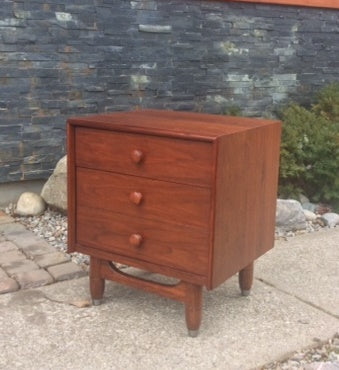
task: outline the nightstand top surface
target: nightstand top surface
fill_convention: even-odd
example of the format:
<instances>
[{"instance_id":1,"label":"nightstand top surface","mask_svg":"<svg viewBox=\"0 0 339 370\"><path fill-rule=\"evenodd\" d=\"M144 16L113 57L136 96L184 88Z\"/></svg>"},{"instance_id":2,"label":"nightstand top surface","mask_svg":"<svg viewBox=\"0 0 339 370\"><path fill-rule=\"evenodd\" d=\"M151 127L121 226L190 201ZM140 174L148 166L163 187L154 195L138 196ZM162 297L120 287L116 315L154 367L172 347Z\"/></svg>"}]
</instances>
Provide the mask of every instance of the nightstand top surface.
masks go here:
<instances>
[{"instance_id":1,"label":"nightstand top surface","mask_svg":"<svg viewBox=\"0 0 339 370\"><path fill-rule=\"evenodd\" d=\"M201 113L196 113L162 110L139 110L127 112L118 112L85 116L72 117L68 120L68 124L108 130L128 132L186 138L192 138L205 141L213 141L219 137L257 128L272 124L280 124L279 121L234 116L216 115Z\"/></svg>"}]
</instances>

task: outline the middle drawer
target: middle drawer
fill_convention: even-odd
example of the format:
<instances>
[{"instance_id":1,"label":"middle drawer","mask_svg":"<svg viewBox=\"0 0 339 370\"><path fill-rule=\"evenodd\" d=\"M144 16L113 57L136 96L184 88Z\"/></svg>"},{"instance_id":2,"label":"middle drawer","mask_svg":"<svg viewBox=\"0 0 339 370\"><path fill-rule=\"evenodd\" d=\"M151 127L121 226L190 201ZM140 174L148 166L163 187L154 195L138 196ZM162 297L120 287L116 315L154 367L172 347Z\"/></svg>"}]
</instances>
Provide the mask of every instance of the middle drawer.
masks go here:
<instances>
[{"instance_id":1,"label":"middle drawer","mask_svg":"<svg viewBox=\"0 0 339 370\"><path fill-rule=\"evenodd\" d=\"M210 189L206 188L149 179L77 167L76 173L77 189L77 203L85 207L89 207L111 211L124 214L131 216L171 223L185 224L202 228L208 228L210 212Z\"/></svg>"}]
</instances>

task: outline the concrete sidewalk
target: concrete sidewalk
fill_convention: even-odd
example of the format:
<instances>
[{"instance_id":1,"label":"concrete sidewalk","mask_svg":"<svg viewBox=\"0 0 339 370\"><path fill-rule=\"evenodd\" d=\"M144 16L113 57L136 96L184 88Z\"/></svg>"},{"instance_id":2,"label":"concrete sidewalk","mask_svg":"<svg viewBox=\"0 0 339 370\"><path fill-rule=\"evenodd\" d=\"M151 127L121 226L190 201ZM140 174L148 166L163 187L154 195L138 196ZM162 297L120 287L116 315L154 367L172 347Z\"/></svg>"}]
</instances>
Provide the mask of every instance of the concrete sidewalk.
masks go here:
<instances>
[{"instance_id":1,"label":"concrete sidewalk","mask_svg":"<svg viewBox=\"0 0 339 370\"><path fill-rule=\"evenodd\" d=\"M185 325L183 306L177 302L108 282L106 288L104 304L96 307L77 308L89 300L87 277L61 282L35 289L24 290L0 296L0 369L7 369L205 369L252 369L281 358L292 352L329 338L339 330L339 228L296 237L288 241L278 241L275 248L260 259L256 265L256 278L251 297L241 297L236 276L212 292L204 292L203 320L198 338L188 338Z\"/></svg>"}]
</instances>

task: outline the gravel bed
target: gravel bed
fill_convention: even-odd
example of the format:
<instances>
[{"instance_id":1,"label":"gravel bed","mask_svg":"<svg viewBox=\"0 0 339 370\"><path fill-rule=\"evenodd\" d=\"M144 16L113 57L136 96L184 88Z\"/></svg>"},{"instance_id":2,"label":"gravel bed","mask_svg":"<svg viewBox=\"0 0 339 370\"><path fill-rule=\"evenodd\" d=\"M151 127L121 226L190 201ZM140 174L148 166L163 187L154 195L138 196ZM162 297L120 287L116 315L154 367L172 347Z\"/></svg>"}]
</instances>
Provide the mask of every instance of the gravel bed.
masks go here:
<instances>
[{"instance_id":1,"label":"gravel bed","mask_svg":"<svg viewBox=\"0 0 339 370\"><path fill-rule=\"evenodd\" d=\"M314 337L314 342L319 342L314 347L295 352L285 360L277 362L273 362L262 367L260 370L335 370L339 369L339 333L325 343Z\"/></svg>"},{"instance_id":2,"label":"gravel bed","mask_svg":"<svg viewBox=\"0 0 339 370\"><path fill-rule=\"evenodd\" d=\"M286 359L268 364L262 367L261 370L334 370L339 370L339 332L334 337L324 343L318 339L314 338L316 344L313 348L309 348L301 351L295 352ZM67 216L48 208L42 215L29 217L19 217L14 215L14 204L11 204L3 210L8 214L15 217L15 221L20 223L40 237L45 239L58 250L67 253ZM288 240L297 235L314 232L326 228L325 225L318 220L314 222L308 221L306 230L290 231L286 232L276 228L275 239L281 239ZM72 253L70 256L74 262L88 269L89 263L89 257L79 253Z\"/></svg>"}]
</instances>

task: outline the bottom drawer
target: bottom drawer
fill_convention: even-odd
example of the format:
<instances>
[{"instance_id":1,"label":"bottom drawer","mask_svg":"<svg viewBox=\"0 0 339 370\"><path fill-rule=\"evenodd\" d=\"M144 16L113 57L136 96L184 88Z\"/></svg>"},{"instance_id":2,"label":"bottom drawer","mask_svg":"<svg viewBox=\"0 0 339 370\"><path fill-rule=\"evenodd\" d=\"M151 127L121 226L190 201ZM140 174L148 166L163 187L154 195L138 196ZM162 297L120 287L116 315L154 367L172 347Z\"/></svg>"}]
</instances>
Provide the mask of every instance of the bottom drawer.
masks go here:
<instances>
[{"instance_id":1,"label":"bottom drawer","mask_svg":"<svg viewBox=\"0 0 339 370\"><path fill-rule=\"evenodd\" d=\"M76 239L78 244L134 258L138 260L142 260L160 265L171 267L199 275L206 275L208 268L208 233L201 229L157 222L143 219L139 219L105 210L79 206L77 210L77 216ZM142 237L141 242L137 236ZM141 245L137 245L139 241Z\"/></svg>"}]
</instances>

